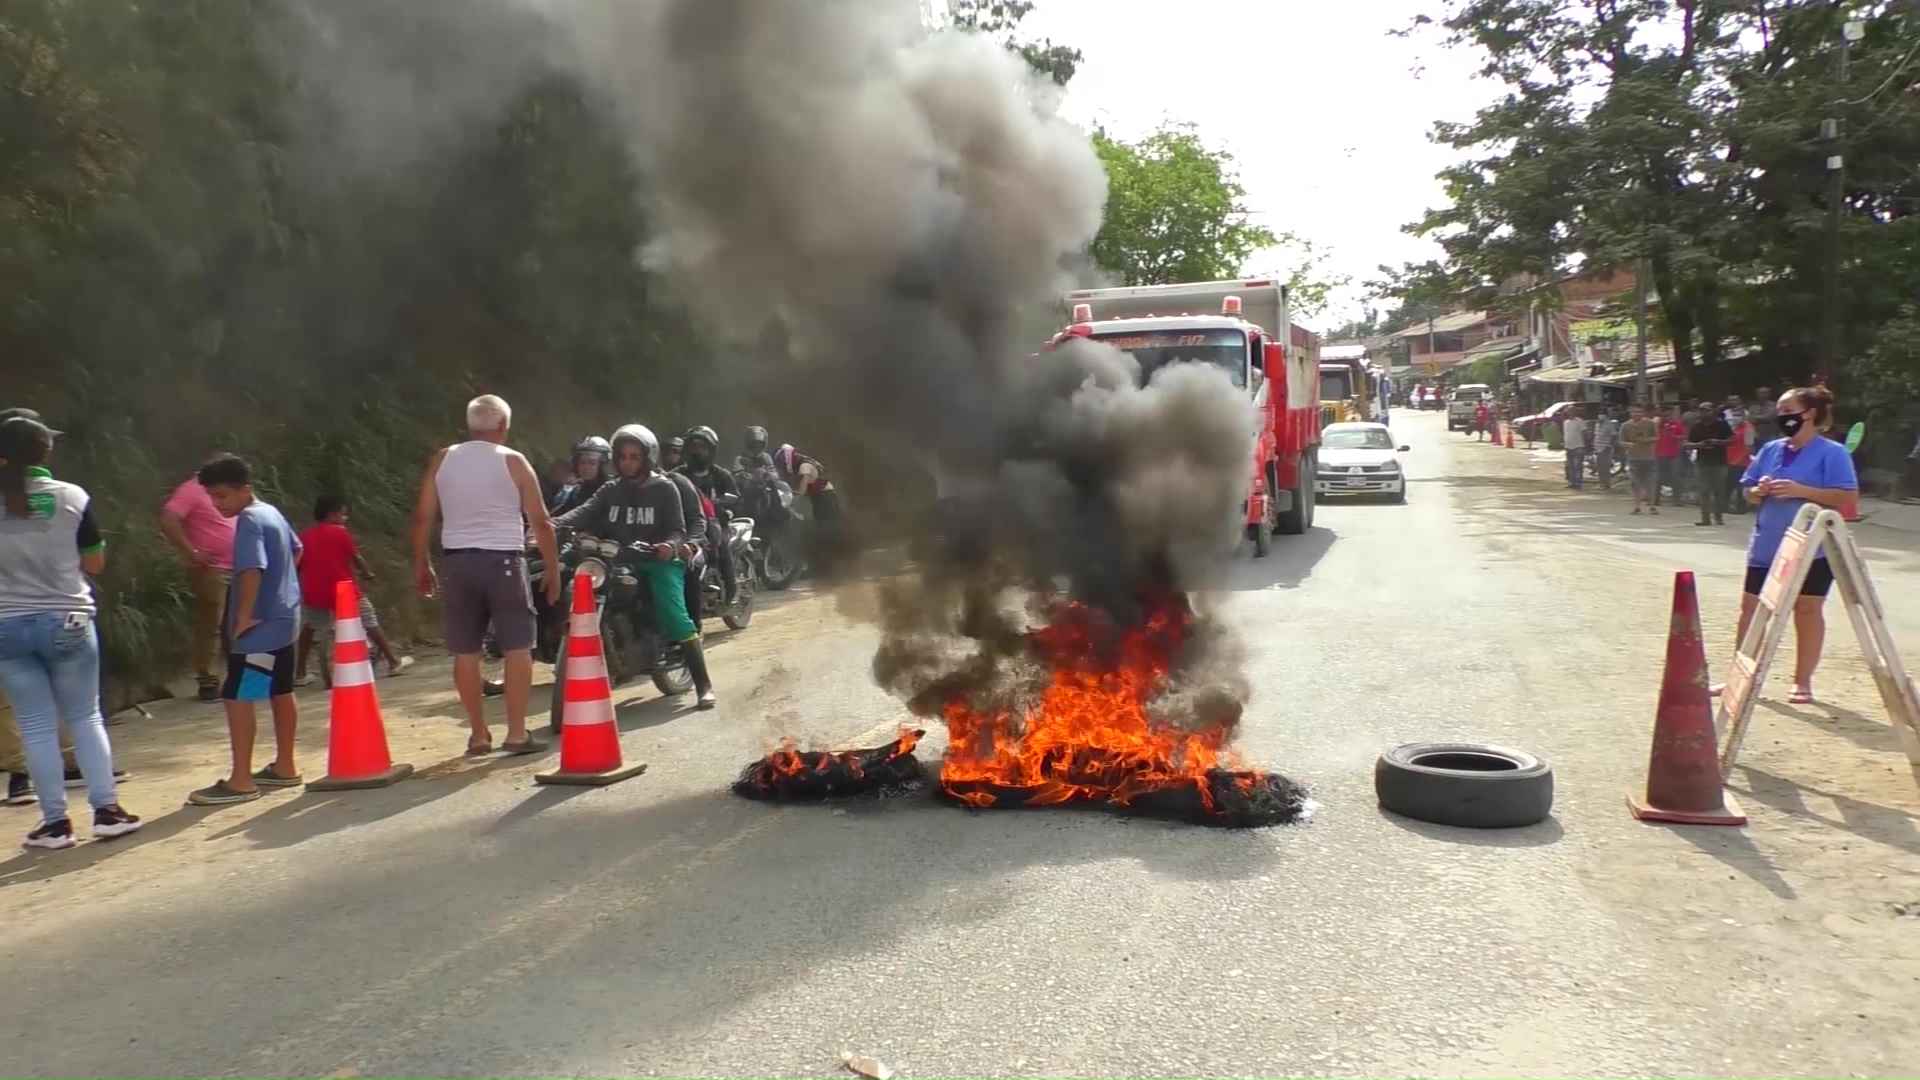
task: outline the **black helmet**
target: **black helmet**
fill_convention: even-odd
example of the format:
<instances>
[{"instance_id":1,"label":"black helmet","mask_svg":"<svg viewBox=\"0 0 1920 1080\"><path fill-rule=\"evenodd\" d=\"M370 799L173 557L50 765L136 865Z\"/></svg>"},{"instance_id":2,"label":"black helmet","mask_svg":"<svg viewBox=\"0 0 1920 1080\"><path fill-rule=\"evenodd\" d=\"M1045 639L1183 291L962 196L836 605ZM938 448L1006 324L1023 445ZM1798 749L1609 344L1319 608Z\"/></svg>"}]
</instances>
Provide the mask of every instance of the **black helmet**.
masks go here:
<instances>
[{"instance_id":1,"label":"black helmet","mask_svg":"<svg viewBox=\"0 0 1920 1080\"><path fill-rule=\"evenodd\" d=\"M696 440L704 441L710 450L717 450L719 443L718 434L710 427L702 425L690 428L685 434L683 442L690 442Z\"/></svg>"},{"instance_id":2,"label":"black helmet","mask_svg":"<svg viewBox=\"0 0 1920 1080\"><path fill-rule=\"evenodd\" d=\"M749 453L765 452L769 439L767 430L760 426L749 426L745 432L745 447Z\"/></svg>"},{"instance_id":3,"label":"black helmet","mask_svg":"<svg viewBox=\"0 0 1920 1080\"><path fill-rule=\"evenodd\" d=\"M575 457L589 453L598 454L604 457L611 457L612 448L607 440L596 435L590 435L582 438L573 446L571 454Z\"/></svg>"}]
</instances>

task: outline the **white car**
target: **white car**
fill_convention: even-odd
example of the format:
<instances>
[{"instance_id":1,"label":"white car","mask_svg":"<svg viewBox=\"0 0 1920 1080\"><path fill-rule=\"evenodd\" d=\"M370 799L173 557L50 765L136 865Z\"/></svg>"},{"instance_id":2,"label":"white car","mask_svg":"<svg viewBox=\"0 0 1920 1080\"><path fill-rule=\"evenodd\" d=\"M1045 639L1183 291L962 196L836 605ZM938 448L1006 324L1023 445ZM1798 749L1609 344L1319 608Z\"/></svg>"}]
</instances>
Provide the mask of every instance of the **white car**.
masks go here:
<instances>
[{"instance_id":1,"label":"white car","mask_svg":"<svg viewBox=\"0 0 1920 1080\"><path fill-rule=\"evenodd\" d=\"M1397 445L1388 427L1378 422L1347 422L1331 424L1322 430L1315 489L1318 495L1365 494L1383 494L1392 496L1395 502L1405 502L1407 494L1406 481L1397 453L1411 451L1409 446Z\"/></svg>"}]
</instances>

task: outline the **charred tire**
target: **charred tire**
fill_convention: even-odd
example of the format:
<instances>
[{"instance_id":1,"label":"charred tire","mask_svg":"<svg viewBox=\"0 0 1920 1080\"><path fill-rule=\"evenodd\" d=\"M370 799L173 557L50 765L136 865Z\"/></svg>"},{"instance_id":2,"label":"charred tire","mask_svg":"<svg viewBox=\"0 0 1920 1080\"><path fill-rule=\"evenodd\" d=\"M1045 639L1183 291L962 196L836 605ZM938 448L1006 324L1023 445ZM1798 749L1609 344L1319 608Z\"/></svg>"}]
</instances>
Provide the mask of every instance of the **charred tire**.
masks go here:
<instances>
[{"instance_id":1,"label":"charred tire","mask_svg":"<svg viewBox=\"0 0 1920 1080\"><path fill-rule=\"evenodd\" d=\"M1517 749L1481 744L1415 744L1397 746L1380 755L1375 768L1375 788L1380 807L1395 814L1434 824L1477 829L1515 828L1536 824L1548 818L1553 804L1554 782L1550 766L1538 757Z\"/></svg>"}]
</instances>

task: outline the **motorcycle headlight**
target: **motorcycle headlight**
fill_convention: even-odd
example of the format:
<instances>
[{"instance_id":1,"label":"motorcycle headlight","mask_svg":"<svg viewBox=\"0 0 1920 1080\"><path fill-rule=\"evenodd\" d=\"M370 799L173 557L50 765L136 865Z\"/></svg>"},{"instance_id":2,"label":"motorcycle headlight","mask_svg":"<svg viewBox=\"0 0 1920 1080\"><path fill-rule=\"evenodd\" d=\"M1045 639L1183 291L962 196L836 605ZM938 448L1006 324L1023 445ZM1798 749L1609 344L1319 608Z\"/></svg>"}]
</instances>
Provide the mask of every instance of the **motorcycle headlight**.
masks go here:
<instances>
[{"instance_id":1,"label":"motorcycle headlight","mask_svg":"<svg viewBox=\"0 0 1920 1080\"><path fill-rule=\"evenodd\" d=\"M586 575L592 587L597 591L603 586L607 579L609 571L607 564L596 558L582 559L577 568L577 573Z\"/></svg>"}]
</instances>

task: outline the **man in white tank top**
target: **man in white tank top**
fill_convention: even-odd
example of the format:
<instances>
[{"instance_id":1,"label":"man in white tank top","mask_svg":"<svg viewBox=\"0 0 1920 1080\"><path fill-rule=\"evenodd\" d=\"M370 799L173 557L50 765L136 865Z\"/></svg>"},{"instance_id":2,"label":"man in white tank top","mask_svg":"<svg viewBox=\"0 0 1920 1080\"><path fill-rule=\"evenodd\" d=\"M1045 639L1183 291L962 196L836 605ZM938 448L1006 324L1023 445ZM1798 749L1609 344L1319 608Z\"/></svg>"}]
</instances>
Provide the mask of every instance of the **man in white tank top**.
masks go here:
<instances>
[{"instance_id":1,"label":"man in white tank top","mask_svg":"<svg viewBox=\"0 0 1920 1080\"><path fill-rule=\"evenodd\" d=\"M495 395L483 395L466 405L469 440L439 451L429 463L421 488L413 524L415 581L423 597L442 592L447 647L454 655L454 682L472 731L467 753L476 757L494 749L483 712L481 654L489 626L504 659L507 736L500 749L520 755L545 748L525 730L536 628L525 557L525 534L529 526L547 567L559 565L555 536L536 473L525 457L505 445L511 421L511 406ZM442 576L437 576L430 556L435 519L441 521ZM549 606L558 601L562 576L550 573L542 583Z\"/></svg>"}]
</instances>

